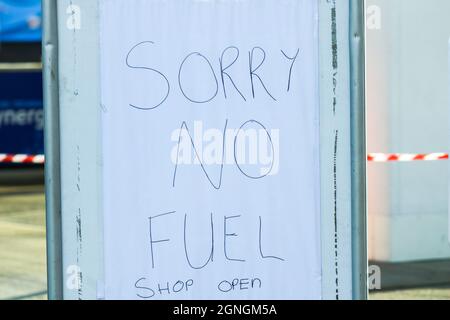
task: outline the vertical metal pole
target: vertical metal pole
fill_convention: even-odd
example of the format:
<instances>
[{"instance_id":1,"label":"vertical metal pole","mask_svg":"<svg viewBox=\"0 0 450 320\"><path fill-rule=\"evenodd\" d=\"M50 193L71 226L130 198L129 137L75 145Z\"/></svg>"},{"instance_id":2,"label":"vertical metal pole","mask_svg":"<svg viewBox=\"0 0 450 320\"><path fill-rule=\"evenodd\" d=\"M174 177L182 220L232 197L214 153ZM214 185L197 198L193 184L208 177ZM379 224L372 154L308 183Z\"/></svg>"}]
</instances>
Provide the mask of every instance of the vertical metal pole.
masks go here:
<instances>
[{"instance_id":1,"label":"vertical metal pole","mask_svg":"<svg viewBox=\"0 0 450 320\"><path fill-rule=\"evenodd\" d=\"M46 219L47 229L47 267L48 289L48 298L52 300L58 300L63 299L62 245L61 202L60 163L59 118L58 65L57 0L42 0L43 18L43 40L42 44L43 56L44 99L45 119L45 154L46 158L45 171L46 197L46 209L47 215Z\"/></svg>"},{"instance_id":2,"label":"vertical metal pole","mask_svg":"<svg viewBox=\"0 0 450 320\"><path fill-rule=\"evenodd\" d=\"M366 168L367 155L366 150L365 115L365 15L364 0L350 0L350 28L351 82L351 154L352 162L351 166L352 184L352 260L353 286L353 298L356 300L363 300L368 299L367 279L368 273L367 240Z\"/></svg>"}]
</instances>

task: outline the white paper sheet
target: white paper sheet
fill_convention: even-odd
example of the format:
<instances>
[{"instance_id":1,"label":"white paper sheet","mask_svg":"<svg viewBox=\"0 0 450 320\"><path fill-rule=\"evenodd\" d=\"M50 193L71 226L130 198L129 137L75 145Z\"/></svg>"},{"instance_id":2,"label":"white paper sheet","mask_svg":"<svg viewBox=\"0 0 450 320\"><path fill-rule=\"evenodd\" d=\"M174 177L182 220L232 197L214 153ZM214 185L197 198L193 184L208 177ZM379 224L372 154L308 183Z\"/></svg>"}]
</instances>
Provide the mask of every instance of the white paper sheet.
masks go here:
<instances>
[{"instance_id":1,"label":"white paper sheet","mask_svg":"<svg viewBox=\"0 0 450 320\"><path fill-rule=\"evenodd\" d=\"M105 0L101 2L101 39L102 81L105 248L105 294L108 299L317 299L321 297L319 158L318 32L317 0Z\"/></svg>"}]
</instances>

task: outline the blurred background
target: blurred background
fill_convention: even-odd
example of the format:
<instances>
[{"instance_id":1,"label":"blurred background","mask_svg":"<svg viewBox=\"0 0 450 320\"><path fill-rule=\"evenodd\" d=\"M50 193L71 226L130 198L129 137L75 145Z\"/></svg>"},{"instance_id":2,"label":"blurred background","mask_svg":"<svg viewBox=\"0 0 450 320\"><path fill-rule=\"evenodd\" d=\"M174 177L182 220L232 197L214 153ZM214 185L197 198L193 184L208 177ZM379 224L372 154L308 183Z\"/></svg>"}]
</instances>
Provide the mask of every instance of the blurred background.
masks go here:
<instances>
[{"instance_id":1,"label":"blurred background","mask_svg":"<svg viewBox=\"0 0 450 320\"><path fill-rule=\"evenodd\" d=\"M449 70L450 0L367 0L367 104L368 152L373 154L368 164L369 216L369 251L372 280L371 299L450 299L450 259L448 198L449 94ZM41 16L40 0L0 0L0 299L46 299L45 208L43 174L43 126L41 52ZM377 278L377 270L381 270L381 277ZM415 159L431 161L410 161Z\"/></svg>"},{"instance_id":2,"label":"blurred background","mask_svg":"<svg viewBox=\"0 0 450 320\"><path fill-rule=\"evenodd\" d=\"M382 271L381 285L385 291L405 288L427 288L421 292L416 291L417 297L450 298L450 247L449 243L448 174L449 126L449 53L450 25L450 0L366 0L366 33L367 147L369 153L380 153L381 162L368 162L369 254L372 264L380 266ZM413 157L432 161L410 161ZM382 159L390 156L394 161L384 161ZM407 292L405 296L410 297L415 295ZM389 155L400 152L399 157Z\"/></svg>"},{"instance_id":3,"label":"blurred background","mask_svg":"<svg viewBox=\"0 0 450 320\"><path fill-rule=\"evenodd\" d=\"M42 93L41 52L41 0L0 0L0 299L46 299L45 210L44 195L43 165L34 163L35 159L20 155L33 155L38 156L44 154L43 133L44 122Z\"/></svg>"}]
</instances>

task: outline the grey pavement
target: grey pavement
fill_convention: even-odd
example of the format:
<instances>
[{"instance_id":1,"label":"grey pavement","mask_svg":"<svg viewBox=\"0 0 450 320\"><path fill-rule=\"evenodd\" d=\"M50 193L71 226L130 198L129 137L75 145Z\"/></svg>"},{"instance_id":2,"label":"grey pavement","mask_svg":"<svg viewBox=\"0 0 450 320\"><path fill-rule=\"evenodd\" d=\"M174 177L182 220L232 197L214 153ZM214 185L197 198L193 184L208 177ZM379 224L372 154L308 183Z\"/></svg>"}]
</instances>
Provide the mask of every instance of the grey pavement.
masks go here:
<instances>
[{"instance_id":1,"label":"grey pavement","mask_svg":"<svg viewBox=\"0 0 450 320\"><path fill-rule=\"evenodd\" d=\"M46 274L45 213L44 189L42 185L26 186L0 186L0 299L46 299Z\"/></svg>"},{"instance_id":2,"label":"grey pavement","mask_svg":"<svg viewBox=\"0 0 450 320\"><path fill-rule=\"evenodd\" d=\"M435 286L437 287L421 288L411 289L407 289L388 291L375 292L371 293L370 298L372 300L450 300L450 286Z\"/></svg>"}]
</instances>

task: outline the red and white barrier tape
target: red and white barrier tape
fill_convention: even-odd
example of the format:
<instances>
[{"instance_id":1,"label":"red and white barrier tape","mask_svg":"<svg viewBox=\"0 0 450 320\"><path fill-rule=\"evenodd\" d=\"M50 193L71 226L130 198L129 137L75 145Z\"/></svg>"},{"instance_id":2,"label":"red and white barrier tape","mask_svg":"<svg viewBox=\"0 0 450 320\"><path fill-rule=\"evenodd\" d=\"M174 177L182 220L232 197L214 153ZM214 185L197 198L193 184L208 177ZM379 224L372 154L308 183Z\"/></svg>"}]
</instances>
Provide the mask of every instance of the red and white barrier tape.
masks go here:
<instances>
[{"instance_id":1,"label":"red and white barrier tape","mask_svg":"<svg viewBox=\"0 0 450 320\"><path fill-rule=\"evenodd\" d=\"M425 161L430 161L449 160L449 154L443 153L421 154L395 154L373 153L369 153L368 156L368 162L402 162ZM23 164L44 164L45 160L45 155L26 155L20 154L16 155L10 154L0 154L0 163Z\"/></svg>"},{"instance_id":2,"label":"red and white barrier tape","mask_svg":"<svg viewBox=\"0 0 450 320\"><path fill-rule=\"evenodd\" d=\"M44 164L45 160L45 156L43 155L30 155L16 154L18 155L10 154L0 154L0 163L19 164Z\"/></svg>"},{"instance_id":3,"label":"red and white barrier tape","mask_svg":"<svg viewBox=\"0 0 450 320\"><path fill-rule=\"evenodd\" d=\"M449 154L443 153L421 154L392 154L376 153L372 153L368 155L368 162L402 162L425 161L430 161L449 160Z\"/></svg>"}]
</instances>

